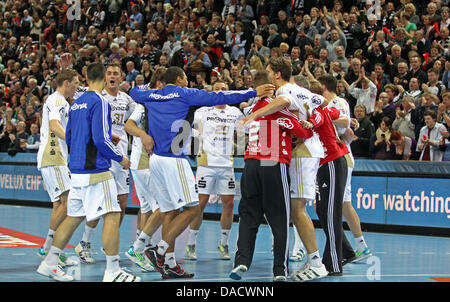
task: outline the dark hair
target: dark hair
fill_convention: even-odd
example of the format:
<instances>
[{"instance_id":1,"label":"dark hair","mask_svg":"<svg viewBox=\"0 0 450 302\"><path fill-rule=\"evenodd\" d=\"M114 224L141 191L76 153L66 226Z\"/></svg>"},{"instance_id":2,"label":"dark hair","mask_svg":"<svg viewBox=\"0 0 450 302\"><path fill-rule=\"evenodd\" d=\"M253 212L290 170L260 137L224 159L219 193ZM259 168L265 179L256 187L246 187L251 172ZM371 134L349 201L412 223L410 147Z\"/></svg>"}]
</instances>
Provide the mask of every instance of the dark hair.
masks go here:
<instances>
[{"instance_id":1,"label":"dark hair","mask_svg":"<svg viewBox=\"0 0 450 302\"><path fill-rule=\"evenodd\" d=\"M436 111L432 110L426 110L424 113L424 117L427 116L431 116L431 118L435 120L437 119L437 115Z\"/></svg>"},{"instance_id":2,"label":"dark hair","mask_svg":"<svg viewBox=\"0 0 450 302\"><path fill-rule=\"evenodd\" d=\"M323 75L318 78L318 81L323 85L324 85L329 92L336 93L337 81L337 79L331 75L330 75L326 74L328 75Z\"/></svg>"},{"instance_id":3,"label":"dark hair","mask_svg":"<svg viewBox=\"0 0 450 302\"><path fill-rule=\"evenodd\" d=\"M167 70L167 68L161 67L162 68L158 68L153 74L150 80L150 88L155 89L156 87L156 82L159 81L164 82L165 74Z\"/></svg>"},{"instance_id":4,"label":"dark hair","mask_svg":"<svg viewBox=\"0 0 450 302\"><path fill-rule=\"evenodd\" d=\"M264 70L258 70L255 74L253 78L253 82L255 87L257 87L266 84L270 84L271 82L268 72Z\"/></svg>"},{"instance_id":5,"label":"dark hair","mask_svg":"<svg viewBox=\"0 0 450 302\"><path fill-rule=\"evenodd\" d=\"M175 84L178 77L183 78L184 76L184 71L180 67L174 66L172 66L168 68L164 76L164 82L167 84Z\"/></svg>"},{"instance_id":6,"label":"dark hair","mask_svg":"<svg viewBox=\"0 0 450 302\"><path fill-rule=\"evenodd\" d=\"M286 59L282 57L277 57L279 58L270 58L268 64L273 71L276 72L280 72L281 74L281 78L284 80L289 82L292 74L292 66L290 62Z\"/></svg>"},{"instance_id":7,"label":"dark hair","mask_svg":"<svg viewBox=\"0 0 450 302\"><path fill-rule=\"evenodd\" d=\"M390 130L392 127L392 121L390 117L386 116L382 118L382 122L384 122L387 128L388 127Z\"/></svg>"},{"instance_id":8,"label":"dark hair","mask_svg":"<svg viewBox=\"0 0 450 302\"><path fill-rule=\"evenodd\" d=\"M106 70L105 66L101 63L99 62L95 62L90 64L87 66L87 77L89 82L96 82L101 81L103 80L105 76Z\"/></svg>"},{"instance_id":9,"label":"dark hair","mask_svg":"<svg viewBox=\"0 0 450 302\"><path fill-rule=\"evenodd\" d=\"M55 79L56 81L57 87L61 87L66 80L70 82L74 79L73 78L78 76L78 74L75 70L71 69L65 69L58 74Z\"/></svg>"}]
</instances>

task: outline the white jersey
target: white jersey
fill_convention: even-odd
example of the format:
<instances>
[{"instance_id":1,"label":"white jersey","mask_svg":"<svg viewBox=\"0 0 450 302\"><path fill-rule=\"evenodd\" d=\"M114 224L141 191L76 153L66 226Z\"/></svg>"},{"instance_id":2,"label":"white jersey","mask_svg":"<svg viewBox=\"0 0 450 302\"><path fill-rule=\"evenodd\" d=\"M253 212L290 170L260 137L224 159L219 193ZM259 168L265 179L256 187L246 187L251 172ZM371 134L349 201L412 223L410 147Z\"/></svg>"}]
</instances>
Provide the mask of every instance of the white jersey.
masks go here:
<instances>
[{"instance_id":1,"label":"white jersey","mask_svg":"<svg viewBox=\"0 0 450 302\"><path fill-rule=\"evenodd\" d=\"M342 117L346 117L348 118L348 122L347 127L342 127L340 128L336 127L338 135L340 136L344 134L346 130L346 129L350 127L350 118L351 120L350 108L348 102L344 99L336 96L333 100L331 100L327 106L329 108L335 108L340 111L340 116ZM348 142L343 140L347 147L349 151L348 155L350 160L351 161L347 160L348 166L353 167L354 165L354 161L350 146L351 142Z\"/></svg>"},{"instance_id":2,"label":"white jersey","mask_svg":"<svg viewBox=\"0 0 450 302\"><path fill-rule=\"evenodd\" d=\"M130 117L133 112L135 108L136 104L129 95L121 91L118 92L117 96L112 96L105 90L102 91L102 96L107 100L111 107L112 129L112 134L116 135L120 137L120 141L117 147L120 149L123 154L128 154L128 139L127 134L124 128L126 120Z\"/></svg>"},{"instance_id":3,"label":"white jersey","mask_svg":"<svg viewBox=\"0 0 450 302\"><path fill-rule=\"evenodd\" d=\"M280 87L276 92L276 97L282 96L287 98L290 102L289 110L297 115L302 120L306 120L311 116L314 109L321 105L324 101L322 96L315 94L304 88L292 83L288 83ZM309 157L320 158L324 157L324 149L317 133L313 130L313 137L306 139L301 143L296 145L292 152L292 157Z\"/></svg>"},{"instance_id":4,"label":"white jersey","mask_svg":"<svg viewBox=\"0 0 450 302\"><path fill-rule=\"evenodd\" d=\"M197 158L197 164L204 166L227 167L233 167L233 151L234 135L237 123L243 116L242 112L237 107L227 106L223 109L219 109L214 107L202 107L195 112L194 119L194 126L200 131L201 147L201 152Z\"/></svg>"},{"instance_id":5,"label":"white jersey","mask_svg":"<svg viewBox=\"0 0 450 302\"><path fill-rule=\"evenodd\" d=\"M132 149L130 158L131 164L130 169L137 170L149 169L149 155L143 147L140 137L133 136ZM145 112L143 105L137 104L134 111L129 118L134 121L139 128L143 129L144 126Z\"/></svg>"},{"instance_id":6,"label":"white jersey","mask_svg":"<svg viewBox=\"0 0 450 302\"><path fill-rule=\"evenodd\" d=\"M65 140L58 138L50 129L50 120L58 120L64 130L66 128L68 119L68 113L70 106L63 95L57 91L48 97L43 107L42 114L42 123L40 131L40 144L37 156L37 165L38 169L48 166L67 166L67 156L68 152Z\"/></svg>"}]
</instances>

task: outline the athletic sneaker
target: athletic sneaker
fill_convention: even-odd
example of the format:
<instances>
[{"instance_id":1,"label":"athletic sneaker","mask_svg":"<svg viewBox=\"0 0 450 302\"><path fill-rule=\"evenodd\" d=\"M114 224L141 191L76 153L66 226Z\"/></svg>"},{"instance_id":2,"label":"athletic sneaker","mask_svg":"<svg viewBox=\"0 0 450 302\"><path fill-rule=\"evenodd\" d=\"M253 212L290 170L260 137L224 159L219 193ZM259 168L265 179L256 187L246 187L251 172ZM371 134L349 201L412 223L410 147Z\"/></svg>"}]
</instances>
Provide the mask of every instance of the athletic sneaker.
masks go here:
<instances>
[{"instance_id":1,"label":"athletic sneaker","mask_svg":"<svg viewBox=\"0 0 450 302\"><path fill-rule=\"evenodd\" d=\"M128 273L121 269L116 272L112 273L110 273L107 271L105 271L103 279L103 282L140 282L141 278Z\"/></svg>"},{"instance_id":2,"label":"athletic sneaker","mask_svg":"<svg viewBox=\"0 0 450 302\"><path fill-rule=\"evenodd\" d=\"M347 264L352 262L357 259L357 256L356 255L350 258L344 258L342 262L342 264L343 266Z\"/></svg>"},{"instance_id":3,"label":"athletic sneaker","mask_svg":"<svg viewBox=\"0 0 450 302\"><path fill-rule=\"evenodd\" d=\"M197 260L196 251L196 246L194 245L186 245L185 258L187 260Z\"/></svg>"},{"instance_id":4,"label":"athletic sneaker","mask_svg":"<svg viewBox=\"0 0 450 302\"><path fill-rule=\"evenodd\" d=\"M292 275L293 280L298 281L308 281L321 278L327 276L328 272L323 264L319 267L314 267L306 263L304 267L303 267L295 273Z\"/></svg>"},{"instance_id":5,"label":"athletic sneaker","mask_svg":"<svg viewBox=\"0 0 450 302\"><path fill-rule=\"evenodd\" d=\"M164 274L164 268L165 256L163 255L159 255L157 252L157 246L156 246L145 250L145 252L144 253L147 258L155 269L162 274Z\"/></svg>"},{"instance_id":6,"label":"athletic sneaker","mask_svg":"<svg viewBox=\"0 0 450 302\"><path fill-rule=\"evenodd\" d=\"M145 257L143 253L138 253L133 250L133 246L131 246L125 253L127 257L141 269L141 271L146 272L150 272L155 271L155 269L151 264Z\"/></svg>"},{"instance_id":7,"label":"athletic sneaker","mask_svg":"<svg viewBox=\"0 0 450 302\"><path fill-rule=\"evenodd\" d=\"M194 273L192 273L185 271L178 263L174 268L170 268L167 264L165 265L164 266L164 272L162 275L162 279L170 279L181 278L185 279L192 278L194 277Z\"/></svg>"},{"instance_id":8,"label":"athletic sneaker","mask_svg":"<svg viewBox=\"0 0 450 302\"><path fill-rule=\"evenodd\" d=\"M37 270L38 273L42 275L53 279L57 281L72 281L75 279L71 276L66 274L63 269L59 265L51 266L47 265L45 261L46 260L42 261Z\"/></svg>"},{"instance_id":9,"label":"athletic sneaker","mask_svg":"<svg viewBox=\"0 0 450 302\"><path fill-rule=\"evenodd\" d=\"M219 253L220 251L220 256L222 260L230 260L231 258L229 254L229 246L227 245L221 245L219 242L217 249L218 247Z\"/></svg>"},{"instance_id":10,"label":"athletic sneaker","mask_svg":"<svg viewBox=\"0 0 450 302\"><path fill-rule=\"evenodd\" d=\"M241 280L244 273L247 272L248 268L244 265L240 264L242 265L239 265L231 271L229 277L234 280Z\"/></svg>"},{"instance_id":11,"label":"athletic sneaker","mask_svg":"<svg viewBox=\"0 0 450 302\"><path fill-rule=\"evenodd\" d=\"M301 262L306 254L305 250L302 248L295 252L293 251L292 255L289 257L289 261L294 262Z\"/></svg>"},{"instance_id":12,"label":"athletic sneaker","mask_svg":"<svg viewBox=\"0 0 450 302\"><path fill-rule=\"evenodd\" d=\"M274 282L286 282L287 280L286 276L281 275L279 276L274 276L273 279Z\"/></svg>"},{"instance_id":13,"label":"athletic sneaker","mask_svg":"<svg viewBox=\"0 0 450 302\"><path fill-rule=\"evenodd\" d=\"M63 267L68 266L74 266L80 264L77 261L67 257L65 253L61 253L59 257L59 265Z\"/></svg>"},{"instance_id":14,"label":"athletic sneaker","mask_svg":"<svg viewBox=\"0 0 450 302\"><path fill-rule=\"evenodd\" d=\"M95 261L91 256L91 246L90 242L88 242L80 241L76 247L75 248L75 252L79 258L82 263L90 264L95 263Z\"/></svg>"},{"instance_id":15,"label":"athletic sneaker","mask_svg":"<svg viewBox=\"0 0 450 302\"><path fill-rule=\"evenodd\" d=\"M63 252L59 257L58 264L59 265L62 267L69 266L78 265L78 262L68 258L67 257ZM42 246L38 251L37 254L40 258L45 259L48 254L48 251L45 251Z\"/></svg>"},{"instance_id":16,"label":"athletic sneaker","mask_svg":"<svg viewBox=\"0 0 450 302\"><path fill-rule=\"evenodd\" d=\"M356 255L356 259L351 262L354 263L359 262L372 256L372 254L369 248L367 248L363 251L356 251L355 253Z\"/></svg>"}]
</instances>

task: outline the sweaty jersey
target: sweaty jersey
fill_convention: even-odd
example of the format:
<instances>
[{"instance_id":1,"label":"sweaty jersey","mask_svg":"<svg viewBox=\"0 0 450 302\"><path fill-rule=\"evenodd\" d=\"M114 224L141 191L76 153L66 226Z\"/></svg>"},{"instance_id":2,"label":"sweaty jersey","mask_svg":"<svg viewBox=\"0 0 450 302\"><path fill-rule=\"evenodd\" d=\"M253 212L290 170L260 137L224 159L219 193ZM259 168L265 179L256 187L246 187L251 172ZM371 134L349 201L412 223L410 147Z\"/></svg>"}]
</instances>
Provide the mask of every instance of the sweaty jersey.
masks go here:
<instances>
[{"instance_id":1,"label":"sweaty jersey","mask_svg":"<svg viewBox=\"0 0 450 302\"><path fill-rule=\"evenodd\" d=\"M128 137L126 132L124 128L126 120L130 117L134 110L136 103L132 100L130 96L120 90L116 96L112 96L105 90L102 91L102 96L107 100L111 107L112 130L112 134L119 136L120 138L119 144L117 146L123 154L127 154L128 148Z\"/></svg>"},{"instance_id":2,"label":"sweaty jersey","mask_svg":"<svg viewBox=\"0 0 450 302\"><path fill-rule=\"evenodd\" d=\"M221 167L233 167L233 150L234 136L236 125L239 120L243 115L237 107L226 106L224 109L220 109L213 107L202 107L195 112L194 119L194 125L200 132L201 143L202 145L201 152L197 157L197 165Z\"/></svg>"},{"instance_id":3,"label":"sweaty jersey","mask_svg":"<svg viewBox=\"0 0 450 302\"><path fill-rule=\"evenodd\" d=\"M57 137L50 129L50 120L58 120L64 130L66 127L68 118L69 104L63 95L57 91L48 97L43 107L42 114L42 123L40 131L41 142L37 154L37 165L38 169L48 166L67 166L67 146L65 141Z\"/></svg>"},{"instance_id":4,"label":"sweaty jersey","mask_svg":"<svg viewBox=\"0 0 450 302\"><path fill-rule=\"evenodd\" d=\"M137 86L130 91L130 95L135 102L144 104L148 110L148 124L149 134L154 140L155 144L153 153L160 156L186 158L186 148L190 139L195 110L202 106L210 106L239 103L257 95L256 90L252 89L237 91L229 91L211 92L190 88L184 88L170 84L159 90L147 90L148 85Z\"/></svg>"},{"instance_id":5,"label":"sweaty jersey","mask_svg":"<svg viewBox=\"0 0 450 302\"><path fill-rule=\"evenodd\" d=\"M111 159L120 162L123 160L123 155L119 149L111 143L111 111L109 103L96 91L87 91L70 105L69 118L66 129L66 142L70 150L70 157L69 168L72 173L81 174L88 174L99 173L108 171L111 166Z\"/></svg>"},{"instance_id":6,"label":"sweaty jersey","mask_svg":"<svg viewBox=\"0 0 450 302\"><path fill-rule=\"evenodd\" d=\"M247 148L244 159L254 158L260 160L270 160L290 165L291 161L291 150L292 138L291 134L295 134L298 138L308 138L313 135L313 131L304 129L295 115L287 110L281 110L281 111L259 118L249 124L249 139ZM253 112L269 104L273 100L270 98L264 98L258 101L253 109Z\"/></svg>"},{"instance_id":7,"label":"sweaty jersey","mask_svg":"<svg viewBox=\"0 0 450 302\"><path fill-rule=\"evenodd\" d=\"M304 88L292 83L287 83L279 88L276 92L276 97L282 96L287 98L290 102L289 110L296 114L301 120L306 120L311 116L314 109L321 105L324 101L322 96L315 94ZM292 152L292 157L306 157L321 158L324 156L324 152L322 144L317 133L313 130L313 136L310 138L298 143Z\"/></svg>"},{"instance_id":8,"label":"sweaty jersey","mask_svg":"<svg viewBox=\"0 0 450 302\"><path fill-rule=\"evenodd\" d=\"M140 137L136 136L133 136L132 149L130 158L131 164L130 169L137 170L149 169L149 155L143 146ZM134 110L129 119L133 120L139 128L143 129L145 118L145 111L143 105L137 104Z\"/></svg>"}]
</instances>

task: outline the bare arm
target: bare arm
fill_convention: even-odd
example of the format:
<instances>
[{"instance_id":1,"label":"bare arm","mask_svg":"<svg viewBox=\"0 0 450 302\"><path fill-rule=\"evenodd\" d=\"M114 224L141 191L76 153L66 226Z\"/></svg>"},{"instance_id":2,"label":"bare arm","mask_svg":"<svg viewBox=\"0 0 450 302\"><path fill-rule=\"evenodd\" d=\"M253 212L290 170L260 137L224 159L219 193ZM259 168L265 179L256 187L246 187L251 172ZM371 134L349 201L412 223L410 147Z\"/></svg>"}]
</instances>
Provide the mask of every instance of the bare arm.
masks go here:
<instances>
[{"instance_id":1,"label":"bare arm","mask_svg":"<svg viewBox=\"0 0 450 302\"><path fill-rule=\"evenodd\" d=\"M154 142L152 137L147 134L144 130L138 127L134 120L130 119L128 119L125 125L125 131L129 134L140 138L144 147L148 154L152 155L152 151L154 146Z\"/></svg>"},{"instance_id":2,"label":"bare arm","mask_svg":"<svg viewBox=\"0 0 450 302\"><path fill-rule=\"evenodd\" d=\"M258 118L275 113L290 105L292 103L286 97L280 96L276 98L272 101L272 102L247 116L247 117L242 118L239 123L241 127L244 126L252 121L256 120Z\"/></svg>"},{"instance_id":3,"label":"bare arm","mask_svg":"<svg viewBox=\"0 0 450 302\"><path fill-rule=\"evenodd\" d=\"M63 128L58 120L50 120L49 122L50 130L59 138L63 140L65 140L65 129Z\"/></svg>"}]
</instances>

